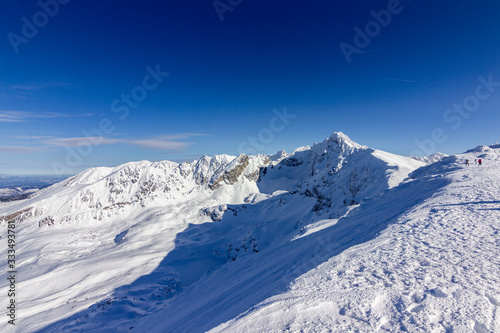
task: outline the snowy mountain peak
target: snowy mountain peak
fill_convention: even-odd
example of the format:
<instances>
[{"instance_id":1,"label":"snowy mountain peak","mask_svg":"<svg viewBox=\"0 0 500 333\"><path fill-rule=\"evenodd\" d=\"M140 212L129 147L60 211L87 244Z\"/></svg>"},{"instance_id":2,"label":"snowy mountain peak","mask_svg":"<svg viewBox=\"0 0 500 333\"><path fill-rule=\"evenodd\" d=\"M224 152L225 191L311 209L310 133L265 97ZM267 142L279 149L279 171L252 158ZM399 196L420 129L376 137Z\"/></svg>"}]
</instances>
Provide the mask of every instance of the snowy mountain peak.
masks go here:
<instances>
[{"instance_id":1,"label":"snowy mountain peak","mask_svg":"<svg viewBox=\"0 0 500 333\"><path fill-rule=\"evenodd\" d=\"M283 159L287 157L288 155L285 150L281 150L276 153L272 155L269 155L269 158L274 162L279 162Z\"/></svg>"},{"instance_id":2,"label":"snowy mountain peak","mask_svg":"<svg viewBox=\"0 0 500 333\"><path fill-rule=\"evenodd\" d=\"M340 156L345 156L353 153L358 150L368 149L368 147L357 143L350 139L348 136L341 132L333 132L330 136L323 141L319 143L315 143L312 147L307 145L298 148L294 150L291 155L286 156L289 158L296 155L302 155L305 153L309 153L315 155L323 155L329 152L336 154Z\"/></svg>"},{"instance_id":3,"label":"snowy mountain peak","mask_svg":"<svg viewBox=\"0 0 500 333\"><path fill-rule=\"evenodd\" d=\"M344 149L365 149L368 147L359 144L350 139L348 136L341 132L333 132L327 140L329 141L330 145L336 144L340 147Z\"/></svg>"},{"instance_id":4,"label":"snowy mountain peak","mask_svg":"<svg viewBox=\"0 0 500 333\"><path fill-rule=\"evenodd\" d=\"M344 156L354 153L355 151L368 149L368 147L359 144L350 139L348 136L341 132L333 132L328 138L321 142L313 145L312 147L306 147L316 154L323 154L326 152L332 152L339 155Z\"/></svg>"}]
</instances>

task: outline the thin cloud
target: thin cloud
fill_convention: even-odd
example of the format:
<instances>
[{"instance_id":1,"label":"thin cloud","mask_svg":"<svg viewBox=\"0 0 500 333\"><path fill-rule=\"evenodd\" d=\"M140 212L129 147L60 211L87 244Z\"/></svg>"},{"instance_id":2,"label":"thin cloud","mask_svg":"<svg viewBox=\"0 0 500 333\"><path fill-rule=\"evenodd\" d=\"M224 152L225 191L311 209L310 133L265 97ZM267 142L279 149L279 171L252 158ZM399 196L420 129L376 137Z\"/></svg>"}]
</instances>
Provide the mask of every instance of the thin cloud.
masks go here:
<instances>
[{"instance_id":1,"label":"thin cloud","mask_svg":"<svg viewBox=\"0 0 500 333\"><path fill-rule=\"evenodd\" d=\"M25 92L34 91L50 88L54 88L67 87L73 86L71 84L63 82L57 81L53 81L55 82L47 82L31 83L16 85L12 85L8 87L10 90L27 91Z\"/></svg>"},{"instance_id":2,"label":"thin cloud","mask_svg":"<svg viewBox=\"0 0 500 333\"><path fill-rule=\"evenodd\" d=\"M44 93L48 89L61 89L73 87L73 84L57 81L52 81L48 82L28 82L17 84L8 85L4 85L0 86L1 93L0 98L5 99L26 99L31 96L37 94Z\"/></svg>"},{"instance_id":3,"label":"thin cloud","mask_svg":"<svg viewBox=\"0 0 500 333\"><path fill-rule=\"evenodd\" d=\"M180 135L191 136L210 136L210 134L196 133L183 133Z\"/></svg>"},{"instance_id":4,"label":"thin cloud","mask_svg":"<svg viewBox=\"0 0 500 333\"><path fill-rule=\"evenodd\" d=\"M19 85L13 85L15 86L10 86L9 89L14 90L30 91L39 90L42 88L38 86Z\"/></svg>"},{"instance_id":5,"label":"thin cloud","mask_svg":"<svg viewBox=\"0 0 500 333\"><path fill-rule=\"evenodd\" d=\"M94 113L80 114L72 114L53 112L37 112L39 113L23 111L8 110L0 111L0 122L22 122L31 121L36 119L53 118L58 118L81 117L89 117L99 115Z\"/></svg>"},{"instance_id":6,"label":"thin cloud","mask_svg":"<svg viewBox=\"0 0 500 333\"><path fill-rule=\"evenodd\" d=\"M169 135L167 136L162 136L153 138L141 139L121 139L105 137L85 137L63 138L54 138L42 141L46 144L51 146L68 147L95 146L101 145L122 144L128 144L143 148L167 151L179 151L187 149L188 146L194 144L191 142L176 141L190 137L186 135Z\"/></svg>"},{"instance_id":7,"label":"thin cloud","mask_svg":"<svg viewBox=\"0 0 500 333\"><path fill-rule=\"evenodd\" d=\"M209 136L209 134L195 133L179 133L181 134L165 135L157 137L157 139L166 140L173 140L186 139L190 137L199 136Z\"/></svg>"},{"instance_id":8,"label":"thin cloud","mask_svg":"<svg viewBox=\"0 0 500 333\"><path fill-rule=\"evenodd\" d=\"M18 122L22 121L23 118L20 112L12 111L4 111L0 112L0 122Z\"/></svg>"},{"instance_id":9,"label":"thin cloud","mask_svg":"<svg viewBox=\"0 0 500 333\"><path fill-rule=\"evenodd\" d=\"M175 141L160 139L145 139L141 140L127 140L123 143L127 143L144 148L151 149L160 150L173 151L177 151L184 150L193 143L187 142L183 142Z\"/></svg>"},{"instance_id":10,"label":"thin cloud","mask_svg":"<svg viewBox=\"0 0 500 333\"><path fill-rule=\"evenodd\" d=\"M392 81L403 82L413 83L417 83L417 81L413 80L406 79L390 78L383 78L383 79Z\"/></svg>"},{"instance_id":11,"label":"thin cloud","mask_svg":"<svg viewBox=\"0 0 500 333\"><path fill-rule=\"evenodd\" d=\"M11 138L15 139L26 140L33 140L50 139L54 139L57 137L51 136L12 136Z\"/></svg>"},{"instance_id":12,"label":"thin cloud","mask_svg":"<svg viewBox=\"0 0 500 333\"><path fill-rule=\"evenodd\" d=\"M56 147L67 147L74 148L88 146L94 146L120 144L126 144L147 149L160 150L165 152L182 151L186 150L194 142L179 141L183 139L187 139L192 136L201 136L205 134L197 134L193 133L189 134L183 133L184 134L167 135L149 138L121 138L99 137L77 137L63 138L51 136L30 136L24 135L11 137L12 139L33 141L33 146L0 146L0 152L23 153L29 153L37 151L43 151L52 150Z\"/></svg>"},{"instance_id":13,"label":"thin cloud","mask_svg":"<svg viewBox=\"0 0 500 333\"><path fill-rule=\"evenodd\" d=\"M40 147L39 147L17 146L0 146L0 152L17 153L22 153L20 154L27 153L31 153L39 151L41 151L46 150Z\"/></svg>"}]
</instances>

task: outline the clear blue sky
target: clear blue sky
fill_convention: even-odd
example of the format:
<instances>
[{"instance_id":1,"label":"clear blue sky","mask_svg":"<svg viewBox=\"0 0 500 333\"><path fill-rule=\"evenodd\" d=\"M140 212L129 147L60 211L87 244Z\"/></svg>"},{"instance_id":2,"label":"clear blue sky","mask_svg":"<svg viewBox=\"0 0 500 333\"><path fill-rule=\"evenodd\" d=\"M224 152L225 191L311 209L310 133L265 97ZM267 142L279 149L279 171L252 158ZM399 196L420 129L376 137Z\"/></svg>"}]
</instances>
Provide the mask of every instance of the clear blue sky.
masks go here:
<instances>
[{"instance_id":1,"label":"clear blue sky","mask_svg":"<svg viewBox=\"0 0 500 333\"><path fill-rule=\"evenodd\" d=\"M191 160L204 154L252 152L272 153L322 141L334 131L342 131L361 144L403 155L434 152L457 153L481 144L491 144L500 139L500 2L496 1L290 1L257 0L137 1L52 0L32 1L3 0L0 7L0 174L30 174L75 173L92 166L112 166L135 160ZM273 110L285 110L295 118L279 119ZM470 111L453 107L465 103Z\"/></svg>"}]
</instances>

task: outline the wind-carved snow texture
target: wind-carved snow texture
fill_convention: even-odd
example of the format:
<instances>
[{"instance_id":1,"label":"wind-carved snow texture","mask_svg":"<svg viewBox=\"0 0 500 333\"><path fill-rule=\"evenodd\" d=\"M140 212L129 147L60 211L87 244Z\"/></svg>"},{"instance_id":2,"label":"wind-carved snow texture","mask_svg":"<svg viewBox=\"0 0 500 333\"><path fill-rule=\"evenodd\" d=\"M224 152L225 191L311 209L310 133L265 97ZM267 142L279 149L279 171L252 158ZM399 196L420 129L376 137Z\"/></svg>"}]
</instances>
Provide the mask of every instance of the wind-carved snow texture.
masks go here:
<instances>
[{"instance_id":1,"label":"wind-carved snow texture","mask_svg":"<svg viewBox=\"0 0 500 333\"><path fill-rule=\"evenodd\" d=\"M289 154L282 152L272 155L203 157L191 163L155 162L134 162L115 168L91 169L42 191L31 199L0 205L0 213L5 219L17 221L19 264L19 308L23 309L16 329L20 332L266 332L270 331L397 332L500 332L500 318L498 314L500 282L499 241L500 220L499 147L479 147L462 155L445 157L432 164L371 149L353 142L342 133L334 133L330 138L311 147L302 147ZM472 160L481 157L485 165L464 167L465 158ZM0 293L6 292L6 276L2 271ZM11 328L1 322L0 330L8 332Z\"/></svg>"}]
</instances>

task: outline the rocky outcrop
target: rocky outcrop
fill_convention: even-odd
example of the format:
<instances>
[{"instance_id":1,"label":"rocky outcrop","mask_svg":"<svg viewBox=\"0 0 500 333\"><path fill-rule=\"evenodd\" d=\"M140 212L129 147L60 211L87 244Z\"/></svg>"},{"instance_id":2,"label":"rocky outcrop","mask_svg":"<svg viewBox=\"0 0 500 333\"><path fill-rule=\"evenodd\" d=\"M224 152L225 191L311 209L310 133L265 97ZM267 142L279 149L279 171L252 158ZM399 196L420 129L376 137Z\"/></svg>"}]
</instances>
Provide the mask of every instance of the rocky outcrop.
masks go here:
<instances>
[{"instance_id":1,"label":"rocky outcrop","mask_svg":"<svg viewBox=\"0 0 500 333\"><path fill-rule=\"evenodd\" d=\"M228 167L222 170L217 174L214 177L209 186L210 190L214 190L220 187L224 184L231 185L235 184L238 180L238 179L243 173L245 169L249 163L249 157L244 154L240 154L234 161L230 163Z\"/></svg>"}]
</instances>

